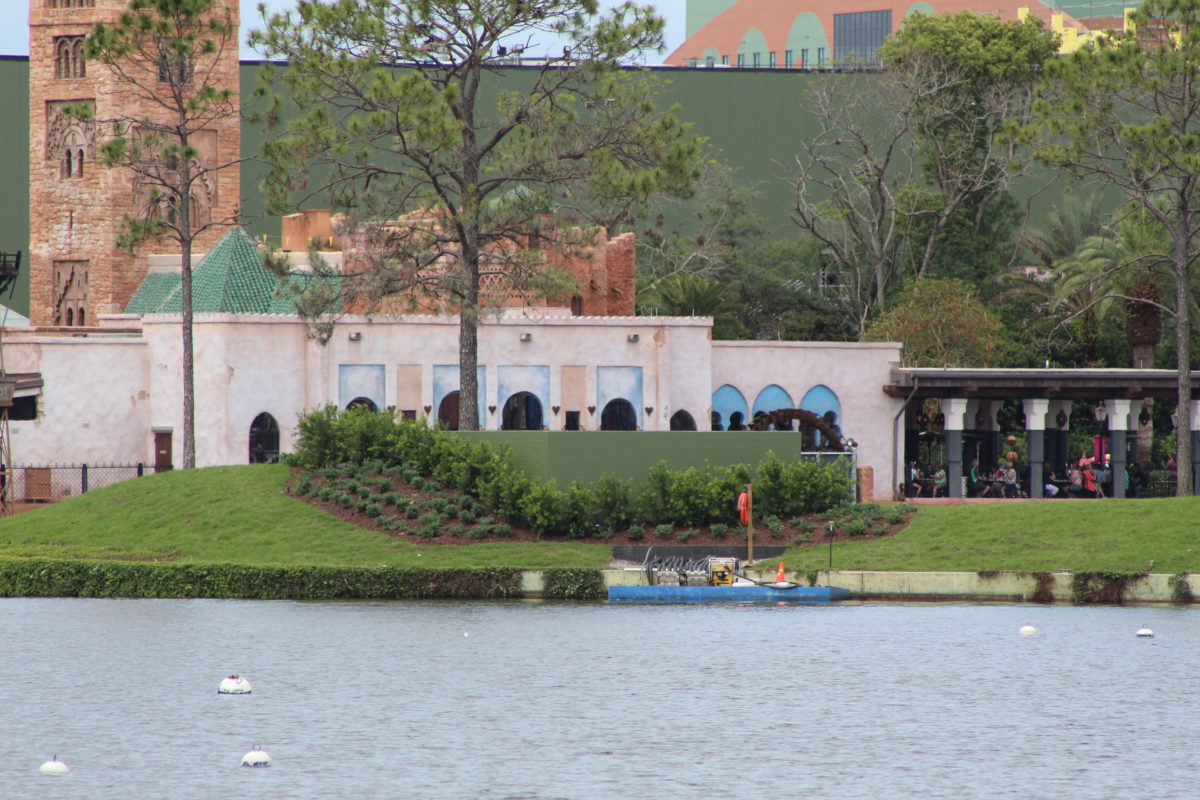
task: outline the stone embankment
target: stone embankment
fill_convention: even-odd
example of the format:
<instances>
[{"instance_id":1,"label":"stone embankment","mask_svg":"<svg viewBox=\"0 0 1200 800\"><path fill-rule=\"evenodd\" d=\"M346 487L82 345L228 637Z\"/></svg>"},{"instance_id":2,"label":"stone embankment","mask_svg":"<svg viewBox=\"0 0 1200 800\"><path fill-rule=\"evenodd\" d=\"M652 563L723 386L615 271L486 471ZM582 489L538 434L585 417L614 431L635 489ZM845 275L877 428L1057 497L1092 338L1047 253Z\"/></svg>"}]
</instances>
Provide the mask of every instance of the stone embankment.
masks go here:
<instances>
[{"instance_id":1,"label":"stone embankment","mask_svg":"<svg viewBox=\"0 0 1200 800\"><path fill-rule=\"evenodd\" d=\"M898 572L838 570L815 573L814 585L830 586L848 589L856 600L921 601L966 601L1066 603L1142 603L1193 602L1193 596L1200 593L1200 576L1187 575L1086 572ZM605 586L645 584L645 574L639 569L610 569L604 571ZM540 573L526 573L522 589L531 594L540 593ZM758 574L761 580L774 580L774 572ZM801 582L807 582L806 576L800 576Z\"/></svg>"}]
</instances>

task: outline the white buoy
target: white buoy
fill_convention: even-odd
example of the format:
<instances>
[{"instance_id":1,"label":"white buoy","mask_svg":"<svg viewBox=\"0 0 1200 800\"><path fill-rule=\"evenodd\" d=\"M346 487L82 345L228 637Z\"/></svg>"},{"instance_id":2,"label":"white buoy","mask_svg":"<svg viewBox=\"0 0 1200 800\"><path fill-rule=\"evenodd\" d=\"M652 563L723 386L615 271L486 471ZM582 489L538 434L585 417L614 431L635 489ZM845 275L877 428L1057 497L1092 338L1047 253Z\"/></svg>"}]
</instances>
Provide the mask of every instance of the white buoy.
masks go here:
<instances>
[{"instance_id":1,"label":"white buoy","mask_svg":"<svg viewBox=\"0 0 1200 800\"><path fill-rule=\"evenodd\" d=\"M1036 635L1037 631L1035 627L1027 623L1019 629L1019 634L1023 636L1032 636Z\"/></svg>"},{"instance_id":2,"label":"white buoy","mask_svg":"<svg viewBox=\"0 0 1200 800\"><path fill-rule=\"evenodd\" d=\"M69 767L63 762L58 760L56 754L51 760L42 764L39 769L40 773L46 775L63 775L69 773Z\"/></svg>"},{"instance_id":3,"label":"white buoy","mask_svg":"<svg viewBox=\"0 0 1200 800\"><path fill-rule=\"evenodd\" d=\"M1150 639L1154 638L1154 632L1146 626L1144 626L1137 630L1136 635L1137 638Z\"/></svg>"},{"instance_id":4,"label":"white buoy","mask_svg":"<svg viewBox=\"0 0 1200 800\"><path fill-rule=\"evenodd\" d=\"M228 676L221 681L217 690L219 694L250 694L252 690L251 684L243 677L237 674L233 674Z\"/></svg>"},{"instance_id":5,"label":"white buoy","mask_svg":"<svg viewBox=\"0 0 1200 800\"><path fill-rule=\"evenodd\" d=\"M271 756L265 751L260 749L254 744L254 748L243 756L242 763L242 767L269 767L271 762Z\"/></svg>"}]
</instances>

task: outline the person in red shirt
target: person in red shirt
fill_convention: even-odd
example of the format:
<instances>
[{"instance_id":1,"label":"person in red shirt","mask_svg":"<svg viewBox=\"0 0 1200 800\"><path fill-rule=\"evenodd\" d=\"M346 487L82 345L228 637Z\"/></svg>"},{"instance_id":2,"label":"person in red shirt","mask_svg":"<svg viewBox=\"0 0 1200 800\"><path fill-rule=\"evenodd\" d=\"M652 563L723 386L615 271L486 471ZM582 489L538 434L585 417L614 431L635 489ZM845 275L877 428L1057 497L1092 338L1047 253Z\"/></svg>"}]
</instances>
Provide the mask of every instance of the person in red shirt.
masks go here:
<instances>
[{"instance_id":1,"label":"person in red shirt","mask_svg":"<svg viewBox=\"0 0 1200 800\"><path fill-rule=\"evenodd\" d=\"M1103 498L1104 496L1102 492L1097 485L1094 473L1089 464L1082 469L1082 478L1083 492L1085 497Z\"/></svg>"}]
</instances>

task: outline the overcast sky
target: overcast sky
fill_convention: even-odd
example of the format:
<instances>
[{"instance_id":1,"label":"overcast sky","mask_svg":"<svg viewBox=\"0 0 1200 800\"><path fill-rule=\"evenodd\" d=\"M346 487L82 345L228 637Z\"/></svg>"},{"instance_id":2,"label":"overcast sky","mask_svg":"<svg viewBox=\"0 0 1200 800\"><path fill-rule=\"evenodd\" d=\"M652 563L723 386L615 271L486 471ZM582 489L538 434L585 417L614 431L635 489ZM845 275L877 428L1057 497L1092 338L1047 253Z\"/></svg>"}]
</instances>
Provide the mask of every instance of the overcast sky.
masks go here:
<instances>
[{"instance_id":1,"label":"overcast sky","mask_svg":"<svg viewBox=\"0 0 1200 800\"><path fill-rule=\"evenodd\" d=\"M31 0L0 0L0 55L28 55L28 5ZM685 0L660 0L655 4L667 21L667 48L660 56L647 58L647 63L658 63L684 40L684 16ZM256 8L261 0L240 0L242 28L240 39L242 43L242 57L248 59L261 57L244 45L249 31L259 26L260 16ZM264 0L270 10L281 10L294 6L294 0ZM618 0L601 0L602 5L615 5Z\"/></svg>"}]
</instances>

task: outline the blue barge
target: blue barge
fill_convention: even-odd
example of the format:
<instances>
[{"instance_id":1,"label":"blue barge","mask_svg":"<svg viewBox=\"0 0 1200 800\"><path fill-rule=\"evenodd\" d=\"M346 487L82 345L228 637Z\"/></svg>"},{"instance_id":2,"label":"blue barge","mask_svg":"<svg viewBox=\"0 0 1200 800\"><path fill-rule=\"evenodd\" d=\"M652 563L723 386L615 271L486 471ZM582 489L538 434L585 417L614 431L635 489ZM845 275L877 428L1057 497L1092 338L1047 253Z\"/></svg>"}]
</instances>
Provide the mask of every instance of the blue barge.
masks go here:
<instances>
[{"instance_id":1,"label":"blue barge","mask_svg":"<svg viewBox=\"0 0 1200 800\"><path fill-rule=\"evenodd\" d=\"M781 588L760 584L743 585L707 585L685 586L666 585L610 586L607 599L611 602L672 603L801 603L816 604L851 599L851 591L837 587L801 587Z\"/></svg>"}]
</instances>

